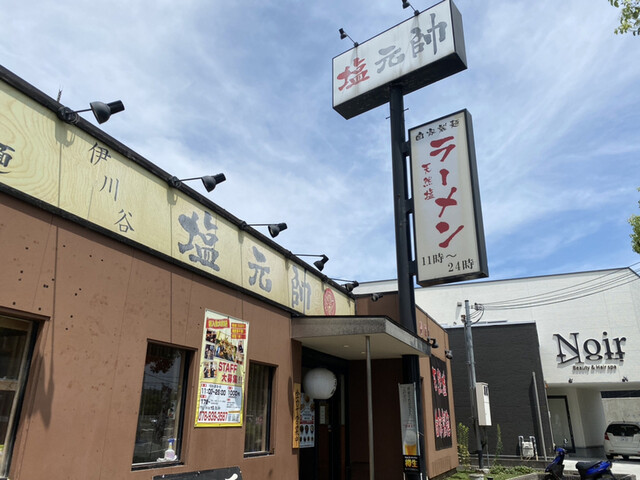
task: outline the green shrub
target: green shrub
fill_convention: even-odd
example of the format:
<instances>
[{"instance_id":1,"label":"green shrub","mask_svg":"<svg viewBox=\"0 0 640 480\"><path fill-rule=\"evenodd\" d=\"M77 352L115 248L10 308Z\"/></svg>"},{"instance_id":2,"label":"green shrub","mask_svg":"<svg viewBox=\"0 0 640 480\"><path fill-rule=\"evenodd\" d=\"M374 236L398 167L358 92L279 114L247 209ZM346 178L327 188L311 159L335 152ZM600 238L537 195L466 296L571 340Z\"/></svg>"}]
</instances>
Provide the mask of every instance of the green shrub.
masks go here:
<instances>
[{"instance_id":1,"label":"green shrub","mask_svg":"<svg viewBox=\"0 0 640 480\"><path fill-rule=\"evenodd\" d=\"M509 467L497 464L494 464L490 469L490 473L495 476L500 475L504 475L508 477L524 475L537 471L531 467L522 465L520 466L513 466Z\"/></svg>"},{"instance_id":2,"label":"green shrub","mask_svg":"<svg viewBox=\"0 0 640 480\"><path fill-rule=\"evenodd\" d=\"M456 431L457 431L457 448L459 459L460 464L466 467L470 466L470 453L468 448L469 436L469 428L462 423L458 423Z\"/></svg>"}]
</instances>

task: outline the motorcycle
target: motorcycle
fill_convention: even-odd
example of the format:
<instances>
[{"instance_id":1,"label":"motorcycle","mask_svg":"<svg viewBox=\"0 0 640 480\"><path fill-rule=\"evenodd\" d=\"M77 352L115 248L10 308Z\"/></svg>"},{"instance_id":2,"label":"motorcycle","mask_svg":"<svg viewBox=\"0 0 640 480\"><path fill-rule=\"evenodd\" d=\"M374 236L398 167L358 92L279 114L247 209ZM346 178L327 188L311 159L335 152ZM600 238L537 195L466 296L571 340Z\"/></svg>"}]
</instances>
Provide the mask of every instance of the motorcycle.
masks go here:
<instances>
[{"instance_id":1,"label":"motorcycle","mask_svg":"<svg viewBox=\"0 0 640 480\"><path fill-rule=\"evenodd\" d=\"M556 450L556 456L552 462L545 469L545 476L544 480L563 480L564 462L564 458L567 451L559 446Z\"/></svg>"},{"instance_id":2,"label":"motorcycle","mask_svg":"<svg viewBox=\"0 0 640 480\"><path fill-rule=\"evenodd\" d=\"M593 461L577 462L575 466L580 476L580 480L591 480L608 479L617 480L611 470L612 462L608 460L594 462ZM565 449L558 447L556 450L556 456L552 462L545 469L545 480L564 480L564 460L566 453Z\"/></svg>"}]
</instances>

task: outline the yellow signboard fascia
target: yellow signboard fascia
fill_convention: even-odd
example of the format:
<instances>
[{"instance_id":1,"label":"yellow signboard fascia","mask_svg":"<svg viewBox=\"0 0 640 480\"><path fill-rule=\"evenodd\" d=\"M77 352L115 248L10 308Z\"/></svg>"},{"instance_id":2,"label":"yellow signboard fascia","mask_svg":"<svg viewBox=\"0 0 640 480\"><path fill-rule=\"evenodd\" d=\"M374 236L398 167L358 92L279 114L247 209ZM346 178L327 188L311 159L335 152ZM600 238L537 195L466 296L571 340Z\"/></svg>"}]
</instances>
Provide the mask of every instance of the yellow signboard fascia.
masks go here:
<instances>
[{"instance_id":1,"label":"yellow signboard fascia","mask_svg":"<svg viewBox=\"0 0 640 480\"><path fill-rule=\"evenodd\" d=\"M338 290L329 284L325 283L323 286L323 305L324 315L330 316L335 315L346 316L355 314L355 301Z\"/></svg>"},{"instance_id":2,"label":"yellow signboard fascia","mask_svg":"<svg viewBox=\"0 0 640 480\"><path fill-rule=\"evenodd\" d=\"M287 262L289 297L288 306L302 314L307 315L319 315L323 316L344 315L353 315L355 312L355 304L347 295L325 282L322 282L319 278L303 268L295 262L289 261Z\"/></svg>"},{"instance_id":3,"label":"yellow signboard fascia","mask_svg":"<svg viewBox=\"0 0 640 480\"><path fill-rule=\"evenodd\" d=\"M0 181L22 192L52 205L58 205L58 181L61 147L58 138L64 138L65 129L60 130L57 118L53 112L6 84L0 81L0 142L3 146L3 154L11 156L10 160L3 155L2 169L0 171Z\"/></svg>"},{"instance_id":4,"label":"yellow signboard fascia","mask_svg":"<svg viewBox=\"0 0 640 480\"><path fill-rule=\"evenodd\" d=\"M288 297L286 261L283 256L265 245L256 241L252 236L243 232L239 235L242 248L242 287L266 297L280 304L286 304Z\"/></svg>"},{"instance_id":5,"label":"yellow signboard fascia","mask_svg":"<svg viewBox=\"0 0 640 480\"><path fill-rule=\"evenodd\" d=\"M323 308L324 290L322 281L314 275L305 270L305 278L308 285L310 285L311 293L310 301L307 307L305 314L310 315L325 315L325 309Z\"/></svg>"},{"instance_id":6,"label":"yellow signboard fascia","mask_svg":"<svg viewBox=\"0 0 640 480\"><path fill-rule=\"evenodd\" d=\"M240 244L237 240L238 234L237 228L183 193L176 190L172 190L171 222L172 226L172 257L191 266L237 285L242 285Z\"/></svg>"},{"instance_id":7,"label":"yellow signboard fascia","mask_svg":"<svg viewBox=\"0 0 640 480\"><path fill-rule=\"evenodd\" d=\"M233 284L237 285L293 310L306 314L354 314L354 304L348 295L323 283L318 275L289 260L283 255L242 230L232 222L206 209L204 205L179 190L169 187L166 181L77 126L61 122L54 112L5 82L0 82L0 146L6 155L0 165L0 182L28 195L114 233ZM268 278L263 275L261 285L259 270L248 265L255 259L254 247L265 256L269 272ZM267 280L271 280L271 292L263 290Z\"/></svg>"},{"instance_id":8,"label":"yellow signboard fascia","mask_svg":"<svg viewBox=\"0 0 640 480\"><path fill-rule=\"evenodd\" d=\"M72 143L63 152L60 171L60 208L101 227L167 255L171 252L170 208L167 199L167 184L154 175L93 138L85 132L79 130Z\"/></svg>"}]
</instances>

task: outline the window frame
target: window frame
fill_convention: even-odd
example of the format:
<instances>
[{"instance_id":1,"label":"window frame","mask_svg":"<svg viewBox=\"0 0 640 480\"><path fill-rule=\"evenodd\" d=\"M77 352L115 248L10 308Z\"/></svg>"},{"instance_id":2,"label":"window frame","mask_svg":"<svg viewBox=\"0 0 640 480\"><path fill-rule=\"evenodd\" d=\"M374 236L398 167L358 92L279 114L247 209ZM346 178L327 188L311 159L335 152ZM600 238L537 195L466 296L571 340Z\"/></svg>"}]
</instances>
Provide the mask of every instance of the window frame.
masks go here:
<instances>
[{"instance_id":1,"label":"window frame","mask_svg":"<svg viewBox=\"0 0 640 480\"><path fill-rule=\"evenodd\" d=\"M244 450L243 454L244 458L249 458L273 455L275 451L274 442L272 436L273 428L272 428L275 417L274 412L274 398L276 391L276 387L277 365L250 360L247 374L244 413ZM254 365L258 367L263 367L268 369L268 396L266 404L266 416L265 423L266 427L265 440L266 444L262 450L256 451L246 451L248 416L249 400L251 376L251 369Z\"/></svg>"},{"instance_id":2,"label":"window frame","mask_svg":"<svg viewBox=\"0 0 640 480\"><path fill-rule=\"evenodd\" d=\"M33 319L22 318L6 314L0 313L0 322L6 321L29 325L24 330L26 334L23 356L17 381L18 385L15 391L15 395L9 418L7 423L8 435L0 441L6 440L3 450L3 457L0 463L0 478L4 479L8 477L11 467L13 452L17 435L22 410L25 399L25 394L30 374L31 366L35 350L38 334L40 327L40 322ZM5 469L4 473L2 470L3 462Z\"/></svg>"},{"instance_id":3,"label":"window frame","mask_svg":"<svg viewBox=\"0 0 640 480\"><path fill-rule=\"evenodd\" d=\"M144 385L146 370L146 360L150 346L154 345L162 347L167 347L182 352L185 364L181 366L181 376L182 380L181 391L177 404L180 405L179 412L176 412L176 422L178 422L174 447L176 457L176 461L167 461L163 462L155 461L134 463L132 454L131 463L131 470L135 471L169 467L184 464L184 442L185 422L188 406L187 402L189 395L190 376L194 353L193 349L180 345L149 339L147 341L147 349L145 353L144 369L142 377L142 382L139 400L141 403L144 389ZM138 431L138 424L136 424L136 431L135 436L137 439ZM138 415L138 420L141 412L139 408Z\"/></svg>"}]
</instances>

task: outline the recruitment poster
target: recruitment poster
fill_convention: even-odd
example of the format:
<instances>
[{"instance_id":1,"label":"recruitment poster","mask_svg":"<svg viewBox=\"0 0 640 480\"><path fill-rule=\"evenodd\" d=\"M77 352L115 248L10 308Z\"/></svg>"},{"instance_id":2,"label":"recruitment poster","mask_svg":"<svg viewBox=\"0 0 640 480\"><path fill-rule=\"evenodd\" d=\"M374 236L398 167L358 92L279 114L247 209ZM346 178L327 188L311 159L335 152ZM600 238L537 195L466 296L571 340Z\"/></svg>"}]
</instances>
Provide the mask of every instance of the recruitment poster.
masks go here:
<instances>
[{"instance_id":1,"label":"recruitment poster","mask_svg":"<svg viewBox=\"0 0 640 480\"><path fill-rule=\"evenodd\" d=\"M436 450L452 447L452 428L449 407L449 401L447 375L447 363L433 356L430 359L431 365L431 371L434 424L435 432L435 442Z\"/></svg>"},{"instance_id":2,"label":"recruitment poster","mask_svg":"<svg viewBox=\"0 0 640 480\"><path fill-rule=\"evenodd\" d=\"M195 423L195 427L211 427L242 426L242 410L244 398L244 386L249 326L247 322L215 312L207 310L205 314L204 328L199 371L199 395Z\"/></svg>"}]
</instances>

